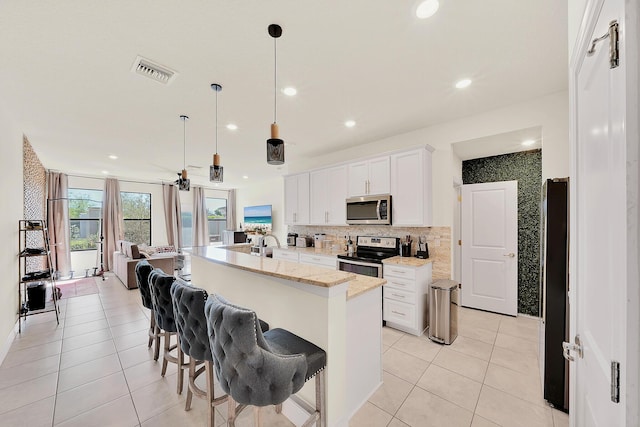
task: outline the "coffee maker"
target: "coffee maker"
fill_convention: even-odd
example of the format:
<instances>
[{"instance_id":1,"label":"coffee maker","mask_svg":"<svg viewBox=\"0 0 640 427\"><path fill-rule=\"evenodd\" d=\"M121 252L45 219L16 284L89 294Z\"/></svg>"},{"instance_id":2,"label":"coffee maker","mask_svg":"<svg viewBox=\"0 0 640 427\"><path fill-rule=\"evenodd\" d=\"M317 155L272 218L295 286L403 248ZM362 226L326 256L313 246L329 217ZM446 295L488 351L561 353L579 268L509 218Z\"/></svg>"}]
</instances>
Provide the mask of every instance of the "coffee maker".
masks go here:
<instances>
[{"instance_id":1,"label":"coffee maker","mask_svg":"<svg viewBox=\"0 0 640 427\"><path fill-rule=\"evenodd\" d=\"M298 236L298 234L296 233L288 233L287 236L287 246L296 246L296 240Z\"/></svg>"}]
</instances>

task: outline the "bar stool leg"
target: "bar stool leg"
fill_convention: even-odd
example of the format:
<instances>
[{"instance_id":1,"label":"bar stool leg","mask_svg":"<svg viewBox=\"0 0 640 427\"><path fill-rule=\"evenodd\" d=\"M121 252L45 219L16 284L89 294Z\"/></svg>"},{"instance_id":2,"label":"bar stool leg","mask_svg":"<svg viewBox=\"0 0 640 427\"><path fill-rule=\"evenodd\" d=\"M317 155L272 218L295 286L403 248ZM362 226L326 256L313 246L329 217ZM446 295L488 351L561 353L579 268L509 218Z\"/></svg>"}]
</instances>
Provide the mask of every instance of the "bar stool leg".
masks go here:
<instances>
[{"instance_id":1,"label":"bar stool leg","mask_svg":"<svg viewBox=\"0 0 640 427\"><path fill-rule=\"evenodd\" d=\"M193 394L190 384L195 380L195 374L196 368L194 359L190 357L188 377L189 379L189 384L187 388L187 394L185 406L185 411L189 411L191 407L192 400Z\"/></svg>"},{"instance_id":2,"label":"bar stool leg","mask_svg":"<svg viewBox=\"0 0 640 427\"><path fill-rule=\"evenodd\" d=\"M184 369L184 354L180 346L180 339L178 335L176 335L177 341L177 349L176 347L177 355L178 378L177 381L177 394L181 394L183 389Z\"/></svg>"},{"instance_id":3,"label":"bar stool leg","mask_svg":"<svg viewBox=\"0 0 640 427\"><path fill-rule=\"evenodd\" d=\"M152 345L155 337L156 330L155 325L156 327L155 321L155 317L153 312L151 312L150 322L149 333L148 347L149 349Z\"/></svg>"},{"instance_id":4,"label":"bar stool leg","mask_svg":"<svg viewBox=\"0 0 640 427\"><path fill-rule=\"evenodd\" d=\"M228 413L227 418L228 426L231 427L235 427L236 411L236 403L233 398L229 395L228 402Z\"/></svg>"},{"instance_id":5,"label":"bar stool leg","mask_svg":"<svg viewBox=\"0 0 640 427\"><path fill-rule=\"evenodd\" d=\"M319 412L319 416L316 422L316 427L326 427L326 411L325 388L325 371L324 369L316 375L315 389L316 387L316 408Z\"/></svg>"},{"instance_id":6,"label":"bar stool leg","mask_svg":"<svg viewBox=\"0 0 640 427\"><path fill-rule=\"evenodd\" d=\"M262 420L261 407L254 406L254 422L256 427L262 427Z\"/></svg>"},{"instance_id":7,"label":"bar stool leg","mask_svg":"<svg viewBox=\"0 0 640 427\"><path fill-rule=\"evenodd\" d=\"M210 361L205 361L206 388L206 396L208 415L208 427L215 427L215 417L214 398L214 394L213 363Z\"/></svg>"},{"instance_id":8,"label":"bar stool leg","mask_svg":"<svg viewBox=\"0 0 640 427\"><path fill-rule=\"evenodd\" d=\"M275 405L275 411L278 415L279 414L282 412L282 403Z\"/></svg>"},{"instance_id":9,"label":"bar stool leg","mask_svg":"<svg viewBox=\"0 0 640 427\"><path fill-rule=\"evenodd\" d=\"M155 331L154 335L155 335L154 356L154 361L156 361L159 359L160 345L161 334L160 329L156 323L155 327Z\"/></svg>"},{"instance_id":10,"label":"bar stool leg","mask_svg":"<svg viewBox=\"0 0 640 427\"><path fill-rule=\"evenodd\" d=\"M170 347L170 333L165 331L163 335L164 335L164 351L162 368L161 372L161 376L164 377L166 373L168 363L167 356L169 355Z\"/></svg>"}]
</instances>

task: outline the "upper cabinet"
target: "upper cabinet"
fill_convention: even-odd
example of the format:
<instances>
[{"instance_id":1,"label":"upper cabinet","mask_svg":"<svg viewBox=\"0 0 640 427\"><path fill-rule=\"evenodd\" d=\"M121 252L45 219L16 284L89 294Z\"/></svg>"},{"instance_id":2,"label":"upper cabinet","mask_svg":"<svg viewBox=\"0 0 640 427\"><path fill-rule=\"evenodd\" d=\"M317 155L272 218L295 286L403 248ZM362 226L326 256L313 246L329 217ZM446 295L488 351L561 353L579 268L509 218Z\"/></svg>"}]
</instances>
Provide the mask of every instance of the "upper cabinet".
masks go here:
<instances>
[{"instance_id":1,"label":"upper cabinet","mask_svg":"<svg viewBox=\"0 0 640 427\"><path fill-rule=\"evenodd\" d=\"M346 165L338 166L314 171L310 173L310 225L346 225L346 213L345 202L347 195L347 169Z\"/></svg>"},{"instance_id":2,"label":"upper cabinet","mask_svg":"<svg viewBox=\"0 0 640 427\"><path fill-rule=\"evenodd\" d=\"M432 150L431 146L393 154L390 157L391 185L393 221L393 226L432 226Z\"/></svg>"},{"instance_id":3,"label":"upper cabinet","mask_svg":"<svg viewBox=\"0 0 640 427\"><path fill-rule=\"evenodd\" d=\"M285 223L289 225L305 225L309 224L310 201L309 192L309 172L287 176L284 181Z\"/></svg>"},{"instance_id":4,"label":"upper cabinet","mask_svg":"<svg viewBox=\"0 0 640 427\"><path fill-rule=\"evenodd\" d=\"M383 157L369 159L352 163L348 165L348 189L347 191L348 197L365 195L384 194L390 193L390 159L388 155Z\"/></svg>"}]
</instances>

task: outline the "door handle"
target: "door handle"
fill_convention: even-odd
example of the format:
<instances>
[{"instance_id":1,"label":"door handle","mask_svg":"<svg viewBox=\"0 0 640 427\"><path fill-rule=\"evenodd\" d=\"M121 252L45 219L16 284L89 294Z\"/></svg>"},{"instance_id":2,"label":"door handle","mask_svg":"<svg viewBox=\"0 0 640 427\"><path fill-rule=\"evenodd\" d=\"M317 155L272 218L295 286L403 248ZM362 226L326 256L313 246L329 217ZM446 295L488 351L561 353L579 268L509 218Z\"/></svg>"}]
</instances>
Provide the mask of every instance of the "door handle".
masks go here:
<instances>
[{"instance_id":1,"label":"door handle","mask_svg":"<svg viewBox=\"0 0 640 427\"><path fill-rule=\"evenodd\" d=\"M513 258L515 257L515 254L513 253L508 253L510 254L505 254L502 256Z\"/></svg>"},{"instance_id":2,"label":"door handle","mask_svg":"<svg viewBox=\"0 0 640 427\"><path fill-rule=\"evenodd\" d=\"M583 349L579 335L576 335L574 340L575 344L568 342L562 342L563 352L563 356L566 360L570 361L574 361L576 359L569 353L572 351L576 352L577 356L582 359L583 355Z\"/></svg>"}]
</instances>

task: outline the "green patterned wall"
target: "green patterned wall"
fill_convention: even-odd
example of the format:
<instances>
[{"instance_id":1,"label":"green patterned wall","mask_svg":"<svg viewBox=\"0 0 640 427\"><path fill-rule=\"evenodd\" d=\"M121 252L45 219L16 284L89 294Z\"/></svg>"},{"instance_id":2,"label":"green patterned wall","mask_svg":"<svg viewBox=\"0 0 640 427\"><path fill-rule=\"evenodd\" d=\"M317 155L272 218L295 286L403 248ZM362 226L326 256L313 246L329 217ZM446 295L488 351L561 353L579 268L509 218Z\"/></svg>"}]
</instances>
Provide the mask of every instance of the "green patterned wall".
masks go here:
<instances>
[{"instance_id":1,"label":"green patterned wall","mask_svg":"<svg viewBox=\"0 0 640 427\"><path fill-rule=\"evenodd\" d=\"M541 149L463 161L462 174L464 184L470 184L514 180L518 180L518 312L538 317L539 295L539 243L540 203L542 156Z\"/></svg>"}]
</instances>

